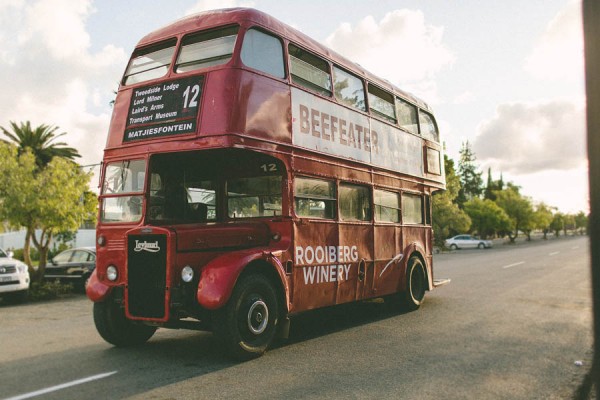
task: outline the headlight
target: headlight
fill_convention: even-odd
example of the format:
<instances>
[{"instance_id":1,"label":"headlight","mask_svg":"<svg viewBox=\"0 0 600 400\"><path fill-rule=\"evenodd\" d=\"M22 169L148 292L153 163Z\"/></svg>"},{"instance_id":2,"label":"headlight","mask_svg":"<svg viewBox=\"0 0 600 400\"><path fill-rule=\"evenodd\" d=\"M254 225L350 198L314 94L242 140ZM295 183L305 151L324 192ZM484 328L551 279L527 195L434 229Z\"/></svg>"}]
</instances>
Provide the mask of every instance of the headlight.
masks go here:
<instances>
[{"instance_id":1,"label":"headlight","mask_svg":"<svg viewBox=\"0 0 600 400\"><path fill-rule=\"evenodd\" d=\"M17 269L19 273L23 274L27 272L28 271L28 267L25 265L21 265L21 264L17 266Z\"/></svg>"},{"instance_id":2,"label":"headlight","mask_svg":"<svg viewBox=\"0 0 600 400\"><path fill-rule=\"evenodd\" d=\"M118 275L118 271L116 267L112 265L111 265L107 267L106 274L107 278L111 281L115 281L117 279Z\"/></svg>"},{"instance_id":3,"label":"headlight","mask_svg":"<svg viewBox=\"0 0 600 400\"><path fill-rule=\"evenodd\" d=\"M194 272L192 268L188 265L183 268L181 272L181 277L183 281L187 283L192 281L192 280L194 276Z\"/></svg>"}]
</instances>

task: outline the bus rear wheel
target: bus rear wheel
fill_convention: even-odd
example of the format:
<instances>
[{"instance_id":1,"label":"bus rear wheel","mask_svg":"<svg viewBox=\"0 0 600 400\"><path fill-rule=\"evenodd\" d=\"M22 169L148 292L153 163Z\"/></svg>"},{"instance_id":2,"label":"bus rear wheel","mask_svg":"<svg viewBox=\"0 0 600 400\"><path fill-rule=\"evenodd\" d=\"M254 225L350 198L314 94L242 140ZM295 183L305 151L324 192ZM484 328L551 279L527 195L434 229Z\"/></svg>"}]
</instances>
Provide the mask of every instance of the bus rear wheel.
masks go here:
<instances>
[{"instance_id":1,"label":"bus rear wheel","mask_svg":"<svg viewBox=\"0 0 600 400\"><path fill-rule=\"evenodd\" d=\"M420 257L414 256L409 259L406 274L406 286L404 291L390 296L385 299L386 303L390 304L394 308L398 308L407 311L413 311L418 309L424 301L425 293L427 289L427 278L424 265Z\"/></svg>"},{"instance_id":2,"label":"bus rear wheel","mask_svg":"<svg viewBox=\"0 0 600 400\"><path fill-rule=\"evenodd\" d=\"M236 285L228 302L224 307L216 312L214 323L214 332L232 357L239 360L247 360L261 356L267 349L275 337L278 320L278 305L276 291L269 279L262 275L255 274L242 277Z\"/></svg>"},{"instance_id":3,"label":"bus rear wheel","mask_svg":"<svg viewBox=\"0 0 600 400\"><path fill-rule=\"evenodd\" d=\"M94 303L93 313L95 325L98 332L105 341L118 347L124 347L142 344L149 340L153 335L157 329L156 327L135 323L129 320L125 316L124 309L118 304L110 300L107 301Z\"/></svg>"}]
</instances>

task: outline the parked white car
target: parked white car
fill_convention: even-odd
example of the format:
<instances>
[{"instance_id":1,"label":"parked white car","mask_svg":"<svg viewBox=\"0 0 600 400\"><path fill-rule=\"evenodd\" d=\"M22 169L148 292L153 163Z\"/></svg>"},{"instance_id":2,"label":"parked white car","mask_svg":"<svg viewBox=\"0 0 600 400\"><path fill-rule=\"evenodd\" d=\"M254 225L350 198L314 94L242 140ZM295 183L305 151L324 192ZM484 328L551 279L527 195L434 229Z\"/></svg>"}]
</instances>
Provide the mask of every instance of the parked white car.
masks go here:
<instances>
[{"instance_id":1,"label":"parked white car","mask_svg":"<svg viewBox=\"0 0 600 400\"><path fill-rule=\"evenodd\" d=\"M16 302L24 301L27 297L30 284L30 278L27 265L20 261L13 258L13 253L0 249L0 296L5 300Z\"/></svg>"},{"instance_id":2,"label":"parked white car","mask_svg":"<svg viewBox=\"0 0 600 400\"><path fill-rule=\"evenodd\" d=\"M454 237L447 239L445 242L446 247L448 247L453 250L459 249L476 248L480 248L480 249L492 247L492 241L487 240L483 240L470 235L458 235Z\"/></svg>"}]
</instances>

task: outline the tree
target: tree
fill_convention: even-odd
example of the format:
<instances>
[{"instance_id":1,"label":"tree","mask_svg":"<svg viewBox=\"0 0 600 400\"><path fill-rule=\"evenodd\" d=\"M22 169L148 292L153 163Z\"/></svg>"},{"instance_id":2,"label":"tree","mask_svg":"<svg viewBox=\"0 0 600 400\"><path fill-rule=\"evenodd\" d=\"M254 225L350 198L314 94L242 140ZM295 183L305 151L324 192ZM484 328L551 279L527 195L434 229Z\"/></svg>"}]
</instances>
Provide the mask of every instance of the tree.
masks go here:
<instances>
[{"instance_id":1,"label":"tree","mask_svg":"<svg viewBox=\"0 0 600 400\"><path fill-rule=\"evenodd\" d=\"M488 168L488 173L486 186L484 192L484 199L495 201L496 197L494 193L495 191L499 191L504 189L504 185L502 173L499 180L493 180L491 173L491 168Z\"/></svg>"},{"instance_id":2,"label":"tree","mask_svg":"<svg viewBox=\"0 0 600 400\"><path fill-rule=\"evenodd\" d=\"M463 143L460 152L460 157L458 165L458 174L462 186L457 198L457 203L462 206L467 201L475 197L479 197L483 191L483 180L475 162L476 158L475 154L472 150L468 141Z\"/></svg>"},{"instance_id":3,"label":"tree","mask_svg":"<svg viewBox=\"0 0 600 400\"><path fill-rule=\"evenodd\" d=\"M568 229L569 230L575 230L576 228L576 222L575 215L571 214L565 214L563 219L564 223L563 226L564 234L566 237Z\"/></svg>"},{"instance_id":4,"label":"tree","mask_svg":"<svg viewBox=\"0 0 600 400\"><path fill-rule=\"evenodd\" d=\"M584 212L580 211L579 213L575 215L575 222L576 228L581 236L582 235L587 231L588 221L588 217Z\"/></svg>"},{"instance_id":5,"label":"tree","mask_svg":"<svg viewBox=\"0 0 600 400\"><path fill-rule=\"evenodd\" d=\"M550 226L552 222L553 218L552 209L551 207L542 202L537 205L534 214L534 222L535 228L542 230L544 234L544 240L547 240L547 233L551 230Z\"/></svg>"},{"instance_id":6,"label":"tree","mask_svg":"<svg viewBox=\"0 0 600 400\"><path fill-rule=\"evenodd\" d=\"M564 214L558 212L554 214L552 221L550 225L550 229L554 232L556 237L559 237L560 231L563 230L564 226Z\"/></svg>"},{"instance_id":7,"label":"tree","mask_svg":"<svg viewBox=\"0 0 600 400\"><path fill-rule=\"evenodd\" d=\"M505 231L509 229L510 225L509 217L507 215L504 210L491 200L485 199L474 198L465 203L464 208L465 211L472 221L472 229L475 229L480 237L484 239L498 231Z\"/></svg>"},{"instance_id":8,"label":"tree","mask_svg":"<svg viewBox=\"0 0 600 400\"><path fill-rule=\"evenodd\" d=\"M0 201L2 205L0 216L16 226L22 226L27 230L24 248L24 258L30 269L33 281L43 278L51 238L60 231L77 229L84 218L95 212L97 205L89 201L87 205L82 199L89 183L90 175L83 172L79 166L73 162L57 156L40 170L32 153L28 148L19 155L16 146L0 143L0 157L3 161L0 165ZM39 251L40 257L38 270L34 271L29 253L32 241Z\"/></svg>"},{"instance_id":9,"label":"tree","mask_svg":"<svg viewBox=\"0 0 600 400\"><path fill-rule=\"evenodd\" d=\"M0 139L4 142L15 144L18 148L18 155L21 155L26 149L30 149L35 158L36 165L39 169L43 168L55 157L60 157L72 160L80 156L77 150L67 146L66 142L52 143L58 138L65 135L66 131L56 135L56 131L60 128L47 125L41 125L33 129L29 121L19 125L11 121L12 132L2 127L0 127L4 135L11 140Z\"/></svg>"},{"instance_id":10,"label":"tree","mask_svg":"<svg viewBox=\"0 0 600 400\"><path fill-rule=\"evenodd\" d=\"M515 188L509 185L507 189L495 192L497 197L496 204L502 208L508 216L510 222L508 235L511 243L514 243L519 234L519 230L527 231L528 232L531 230L533 218L533 208L530 199L521 195Z\"/></svg>"},{"instance_id":11,"label":"tree","mask_svg":"<svg viewBox=\"0 0 600 400\"><path fill-rule=\"evenodd\" d=\"M432 201L433 217L432 219L435 245L443 246L444 240L448 237L462 232L466 232L470 229L471 222L467 214L462 210L454 202L461 188L461 184L459 179L455 172L454 161L445 155L444 158L446 177L446 190L435 193Z\"/></svg>"}]
</instances>

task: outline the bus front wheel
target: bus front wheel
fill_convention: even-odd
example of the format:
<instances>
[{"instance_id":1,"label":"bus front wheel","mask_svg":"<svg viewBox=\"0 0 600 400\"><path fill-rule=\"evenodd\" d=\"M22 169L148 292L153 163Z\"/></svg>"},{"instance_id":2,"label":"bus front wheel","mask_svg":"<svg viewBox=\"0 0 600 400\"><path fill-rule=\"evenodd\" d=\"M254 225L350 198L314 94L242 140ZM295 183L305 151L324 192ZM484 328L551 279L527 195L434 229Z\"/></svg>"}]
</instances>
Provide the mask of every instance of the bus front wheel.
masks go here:
<instances>
[{"instance_id":1,"label":"bus front wheel","mask_svg":"<svg viewBox=\"0 0 600 400\"><path fill-rule=\"evenodd\" d=\"M223 344L231 356L240 360L247 360L261 356L272 342L275 336L278 319L278 303L275 289L269 279L262 275L253 274L242 277L236 285L228 302L224 307L216 312L214 323L214 333Z\"/></svg>"},{"instance_id":2,"label":"bus front wheel","mask_svg":"<svg viewBox=\"0 0 600 400\"><path fill-rule=\"evenodd\" d=\"M110 299L104 302L98 302L94 303L93 313L95 325L98 332L105 341L118 347L124 347L142 344L149 340L153 335L157 328L152 326L137 324L127 319L122 308Z\"/></svg>"}]
</instances>

